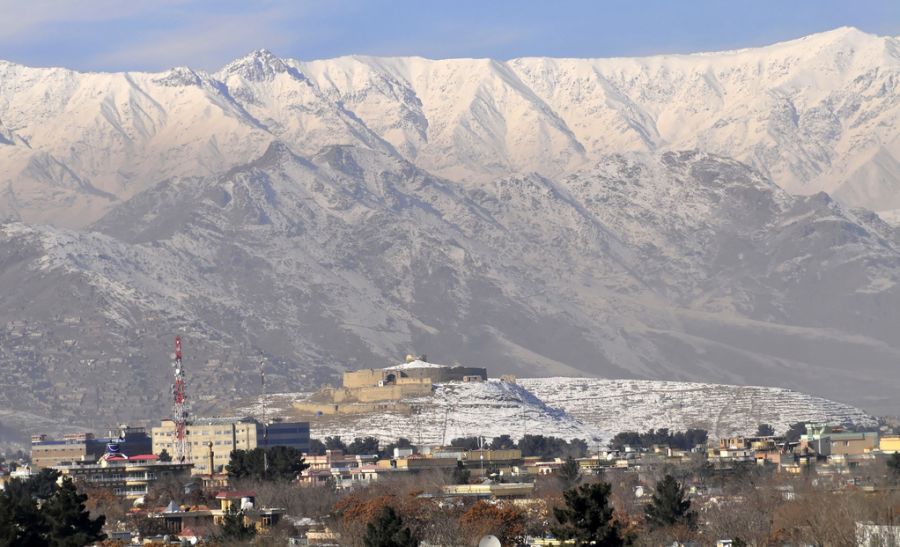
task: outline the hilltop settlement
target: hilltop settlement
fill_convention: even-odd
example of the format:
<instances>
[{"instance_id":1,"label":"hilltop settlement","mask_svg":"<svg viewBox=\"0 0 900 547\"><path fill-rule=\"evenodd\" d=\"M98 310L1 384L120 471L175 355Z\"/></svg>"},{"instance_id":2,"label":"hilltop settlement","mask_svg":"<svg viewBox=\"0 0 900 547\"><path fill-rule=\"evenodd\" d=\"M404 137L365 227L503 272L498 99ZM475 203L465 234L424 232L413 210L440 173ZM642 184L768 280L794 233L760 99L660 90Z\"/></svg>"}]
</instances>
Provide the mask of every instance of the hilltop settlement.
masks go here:
<instances>
[{"instance_id":1,"label":"hilltop settlement","mask_svg":"<svg viewBox=\"0 0 900 547\"><path fill-rule=\"evenodd\" d=\"M70 528L89 545L219 545L231 542L270 545L474 545L492 535L502 545L574 545L592 541L607 545L731 545L820 544L817 538L846 538L836 544L889 545L900 538L900 527L891 519L900 505L900 428L886 421L872 424L796 422L781 430L763 422L744 434L714 437L706 429L622 431L604 439L511 430L491 437L475 429L468 435L447 437L448 407L441 442L420 442L415 431L395 437L319 435L344 418L349 425L380 415L415 415L423 398L435 398L447 388L494 383L525 399L513 375L491 381L485 368L437 365L410 355L402 365L345 372L341 387L326 386L306 397L294 399L288 410L268 409L263 398L262 416L179 417L184 402L183 367L176 361L173 414L148 428L124 425L104 435L85 432L53 438L43 433L32 436L30 453L7 458L2 466L0 509L25 504L33 521L19 532L20 540L53 528L62 499L79 525ZM408 543L373 543L380 534L400 534Z\"/></svg>"}]
</instances>

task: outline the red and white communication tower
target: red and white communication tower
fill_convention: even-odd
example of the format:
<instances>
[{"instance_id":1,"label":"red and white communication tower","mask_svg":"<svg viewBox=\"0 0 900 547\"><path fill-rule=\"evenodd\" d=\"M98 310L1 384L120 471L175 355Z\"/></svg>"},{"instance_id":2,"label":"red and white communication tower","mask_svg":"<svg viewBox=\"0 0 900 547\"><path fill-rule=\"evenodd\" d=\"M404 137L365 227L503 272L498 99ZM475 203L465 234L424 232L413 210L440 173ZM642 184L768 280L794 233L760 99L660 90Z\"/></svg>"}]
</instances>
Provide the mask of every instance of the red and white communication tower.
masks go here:
<instances>
[{"instance_id":1,"label":"red and white communication tower","mask_svg":"<svg viewBox=\"0 0 900 547\"><path fill-rule=\"evenodd\" d=\"M185 375L182 360L181 336L175 336L175 359L172 365L174 369L173 398L173 414L172 419L175 426L175 435L173 460L177 462L184 462L190 459L190 446L185 437L188 413L185 389Z\"/></svg>"}]
</instances>

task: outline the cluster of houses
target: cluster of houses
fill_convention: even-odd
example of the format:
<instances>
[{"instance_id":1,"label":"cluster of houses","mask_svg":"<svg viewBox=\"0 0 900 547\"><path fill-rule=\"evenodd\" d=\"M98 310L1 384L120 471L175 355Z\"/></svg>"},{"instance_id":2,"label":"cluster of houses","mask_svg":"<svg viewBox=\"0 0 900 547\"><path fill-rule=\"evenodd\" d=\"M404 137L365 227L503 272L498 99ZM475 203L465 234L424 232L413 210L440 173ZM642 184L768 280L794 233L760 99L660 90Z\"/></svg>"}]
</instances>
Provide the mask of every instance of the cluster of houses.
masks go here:
<instances>
[{"instance_id":1,"label":"cluster of houses","mask_svg":"<svg viewBox=\"0 0 900 547\"><path fill-rule=\"evenodd\" d=\"M113 493L134 502L135 510L163 524L169 540L196 542L220 525L228 509L241 509L245 523L263 533L287 517L283 508L258 506L255 492L229 490L227 473L216 463L214 447L255 446L258 423L250 419L198 420L190 437L198 439L194 461L160 461L158 454L143 453L151 439L143 430L125 428L115 437L96 439L89 435L71 436L56 442L40 435L34 438L32 459L37 468L51 467L82 482L109 488ZM637 473L635 497L644 497L644 474L665 465L691 464L701 460L724 471L742 465L774 466L780 472L797 473L814 467L817 474L844 474L885 454L900 453L900 435L885 435L875 431L856 432L825 424L808 424L806 433L792 443L779 436L743 436L719 439L716 443L686 450L663 445L602 450L574 459L581 474ZM571 473L572 463L566 459L525 456L516 448L493 450L421 446L395 449L390 456L348 454L340 450L328 450L322 455L303 454L308 467L296 479L300 486L327 485L336 489L351 489L391 477L434 471L468 478L443 487L441 495L447 498L516 499L526 503L533 498L536 477L558 474L566 466ZM168 478L207 492L216 492L214 504L179 505L173 502L165 507L143 507L143 499L155 482ZM302 535L307 544L334 544L334 535L318 523L305 523ZM308 424L285 424L285 444L309 446ZM169 436L165 425L154 429L152 443L162 451L168 449ZM114 531L115 539L131 540L127 531ZM14 476L25 478L30 472L29 467L20 467ZM702 485L690 485L691 493L703 496ZM196 468L202 459L211 463L202 469ZM12 474L0 475L0 483L11 478ZM106 450L95 459L101 447Z\"/></svg>"}]
</instances>

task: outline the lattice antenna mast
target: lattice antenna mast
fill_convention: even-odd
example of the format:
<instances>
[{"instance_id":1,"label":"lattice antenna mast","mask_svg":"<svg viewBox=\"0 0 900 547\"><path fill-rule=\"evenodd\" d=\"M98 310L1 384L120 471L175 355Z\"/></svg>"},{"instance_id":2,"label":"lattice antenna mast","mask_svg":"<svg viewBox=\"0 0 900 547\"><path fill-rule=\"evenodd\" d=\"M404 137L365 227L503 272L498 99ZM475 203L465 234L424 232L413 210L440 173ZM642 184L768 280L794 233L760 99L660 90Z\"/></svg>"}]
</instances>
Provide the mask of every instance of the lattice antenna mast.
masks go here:
<instances>
[{"instance_id":1,"label":"lattice antenna mast","mask_svg":"<svg viewBox=\"0 0 900 547\"><path fill-rule=\"evenodd\" d=\"M173 414L172 418L175 425L175 435L173 459L177 462L190 461L190 445L186 439L186 430L188 413L185 389L185 373L182 361L182 344L180 336L175 336L175 359L173 363L174 381L172 388L173 392Z\"/></svg>"},{"instance_id":2,"label":"lattice antenna mast","mask_svg":"<svg viewBox=\"0 0 900 547\"><path fill-rule=\"evenodd\" d=\"M265 478L268 471L268 427L267 404L267 395L265 377L265 360L261 359L259 364L260 368L260 372L262 399L262 414L263 436L263 449L264 468L263 473Z\"/></svg>"}]
</instances>

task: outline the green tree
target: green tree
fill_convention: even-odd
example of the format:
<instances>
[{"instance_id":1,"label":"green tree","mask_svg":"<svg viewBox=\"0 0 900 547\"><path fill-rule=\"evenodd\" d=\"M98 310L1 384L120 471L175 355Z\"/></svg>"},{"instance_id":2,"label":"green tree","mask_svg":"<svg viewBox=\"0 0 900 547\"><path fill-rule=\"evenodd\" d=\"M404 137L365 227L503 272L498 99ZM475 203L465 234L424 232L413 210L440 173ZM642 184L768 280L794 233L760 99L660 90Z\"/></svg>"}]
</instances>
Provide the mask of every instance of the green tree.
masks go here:
<instances>
[{"instance_id":1,"label":"green tree","mask_svg":"<svg viewBox=\"0 0 900 547\"><path fill-rule=\"evenodd\" d=\"M40 500L47 500L57 491L58 487L59 472L50 468L45 468L20 483L27 494L33 498Z\"/></svg>"},{"instance_id":2,"label":"green tree","mask_svg":"<svg viewBox=\"0 0 900 547\"><path fill-rule=\"evenodd\" d=\"M690 500L686 498L684 488L670 475L666 475L657 485L650 504L645 509L645 517L652 528L661 528L678 524L693 527L696 521L696 514L690 510L691 504Z\"/></svg>"},{"instance_id":3,"label":"green tree","mask_svg":"<svg viewBox=\"0 0 900 547\"><path fill-rule=\"evenodd\" d=\"M17 479L12 479L0 494L0 546L19 546L28 547L45 545L49 527L45 517L38 509L37 500L30 495L24 481Z\"/></svg>"},{"instance_id":4,"label":"green tree","mask_svg":"<svg viewBox=\"0 0 900 547\"><path fill-rule=\"evenodd\" d=\"M158 461L161 462L170 462L172 461L172 457L168 452L166 449L163 449L158 456Z\"/></svg>"},{"instance_id":5,"label":"green tree","mask_svg":"<svg viewBox=\"0 0 900 547\"><path fill-rule=\"evenodd\" d=\"M385 506L378 517L371 522L367 524L366 533L363 539L365 547L414 547L419 544L413 537L409 528L404 526L402 519L391 506Z\"/></svg>"},{"instance_id":6,"label":"green tree","mask_svg":"<svg viewBox=\"0 0 900 547\"><path fill-rule=\"evenodd\" d=\"M612 438L608 444L608 447L612 450L623 450L626 446L634 448L640 448L642 445L641 435L635 431L627 431L618 433Z\"/></svg>"},{"instance_id":7,"label":"green tree","mask_svg":"<svg viewBox=\"0 0 900 547\"><path fill-rule=\"evenodd\" d=\"M292 447L280 446L276 446L269 449L268 454L268 460L269 470L266 476L269 480L276 480L291 481L296 479L302 471L310 467L305 462L300 451Z\"/></svg>"},{"instance_id":8,"label":"green tree","mask_svg":"<svg viewBox=\"0 0 900 547\"><path fill-rule=\"evenodd\" d=\"M578 483L581 477L581 471L578 462L570 456L565 461L561 467L560 466L558 477L565 489L572 488Z\"/></svg>"},{"instance_id":9,"label":"green tree","mask_svg":"<svg viewBox=\"0 0 900 547\"><path fill-rule=\"evenodd\" d=\"M801 436L806 434L806 424L803 422L795 422L797 423L790 424L785 434L785 438L787 442L799 442Z\"/></svg>"},{"instance_id":10,"label":"green tree","mask_svg":"<svg viewBox=\"0 0 900 547\"><path fill-rule=\"evenodd\" d=\"M516 448L516 444L508 434L505 434L498 437L493 438L490 444L490 449L495 450L499 450L512 449Z\"/></svg>"},{"instance_id":11,"label":"green tree","mask_svg":"<svg viewBox=\"0 0 900 547\"><path fill-rule=\"evenodd\" d=\"M326 450L326 446L323 442L318 439L311 439L308 454L318 456L325 455Z\"/></svg>"},{"instance_id":12,"label":"green tree","mask_svg":"<svg viewBox=\"0 0 900 547\"><path fill-rule=\"evenodd\" d=\"M481 445L479 437L471 436L473 437L465 437L455 438L451 440L450 445L452 447L461 448L465 450L478 450Z\"/></svg>"},{"instance_id":13,"label":"green tree","mask_svg":"<svg viewBox=\"0 0 900 547\"><path fill-rule=\"evenodd\" d=\"M232 503L223 515L223 520L219 532L218 537L223 540L247 541L254 537L256 533L255 527L249 523L245 523L245 516L243 510L239 510L236 503Z\"/></svg>"},{"instance_id":14,"label":"green tree","mask_svg":"<svg viewBox=\"0 0 900 547\"><path fill-rule=\"evenodd\" d=\"M577 458L581 458L587 456L588 452L588 444L584 439L571 439L568 443L567 455L571 457Z\"/></svg>"},{"instance_id":15,"label":"green tree","mask_svg":"<svg viewBox=\"0 0 900 547\"><path fill-rule=\"evenodd\" d=\"M409 439L401 437L398 441L394 443L390 443L383 448L380 453L380 456L386 458L393 458L394 448L404 449L413 448L411 441Z\"/></svg>"},{"instance_id":16,"label":"green tree","mask_svg":"<svg viewBox=\"0 0 900 547\"><path fill-rule=\"evenodd\" d=\"M770 436L775 436L775 429L770 424L762 423L758 425L756 436L761 436L765 437Z\"/></svg>"},{"instance_id":17,"label":"green tree","mask_svg":"<svg viewBox=\"0 0 900 547\"><path fill-rule=\"evenodd\" d=\"M576 546L593 545L604 547L618 547L625 544L618 524L613 518L613 508L609 500L611 486L607 483L599 482L564 491L565 508L554 508L554 515L559 525L552 528L554 535L562 539L574 540Z\"/></svg>"},{"instance_id":18,"label":"green tree","mask_svg":"<svg viewBox=\"0 0 900 547\"><path fill-rule=\"evenodd\" d=\"M451 479L454 484L468 484L471 474L470 470L466 468L461 461L457 461L456 467L453 470L452 474Z\"/></svg>"},{"instance_id":19,"label":"green tree","mask_svg":"<svg viewBox=\"0 0 900 547\"><path fill-rule=\"evenodd\" d=\"M250 450L235 450L231 452L230 459L226 467L229 478L278 481L289 481L294 479L304 470L309 467L305 462L300 451L291 447L275 446L267 451L261 448Z\"/></svg>"},{"instance_id":20,"label":"green tree","mask_svg":"<svg viewBox=\"0 0 900 547\"><path fill-rule=\"evenodd\" d=\"M900 477L900 452L896 452L888 458L886 463L889 471L896 477Z\"/></svg>"},{"instance_id":21,"label":"green tree","mask_svg":"<svg viewBox=\"0 0 900 547\"><path fill-rule=\"evenodd\" d=\"M330 436L325 438L324 442L326 450L340 450L346 452L347 448L346 444L342 441L340 436L330 437Z\"/></svg>"},{"instance_id":22,"label":"green tree","mask_svg":"<svg viewBox=\"0 0 900 547\"><path fill-rule=\"evenodd\" d=\"M71 479L65 479L54 494L42 505L41 510L47 521L49 529L47 544L53 547L80 547L104 540L106 536L102 531L106 516L101 515L95 519L91 519L84 503L87 499L87 495L79 493L75 485Z\"/></svg>"},{"instance_id":23,"label":"green tree","mask_svg":"<svg viewBox=\"0 0 900 547\"><path fill-rule=\"evenodd\" d=\"M379 441L375 438L370 436L363 438L355 438L351 444L347 446L346 453L354 455L377 455L379 452Z\"/></svg>"}]
</instances>

